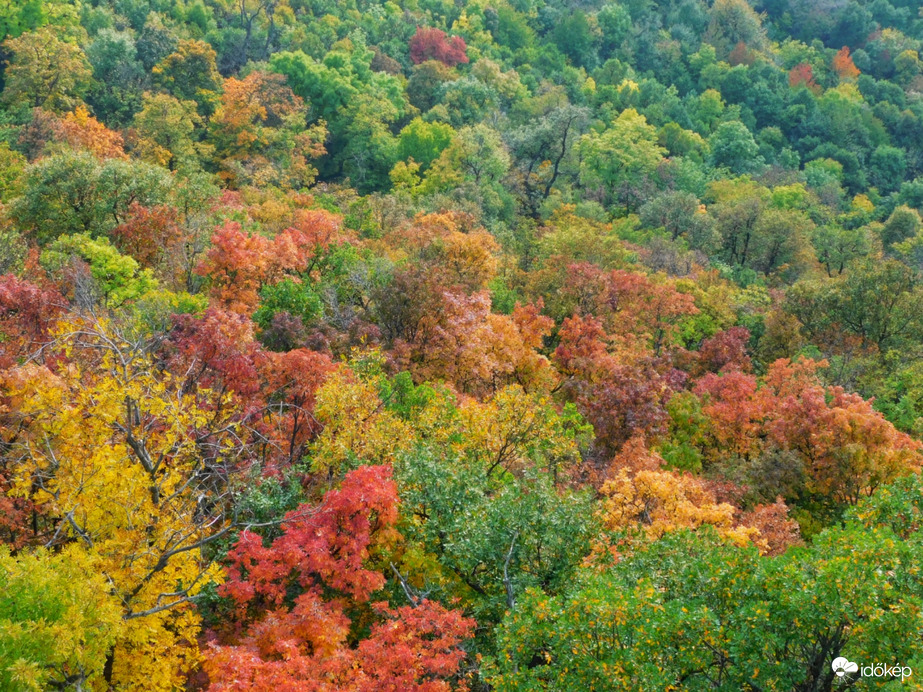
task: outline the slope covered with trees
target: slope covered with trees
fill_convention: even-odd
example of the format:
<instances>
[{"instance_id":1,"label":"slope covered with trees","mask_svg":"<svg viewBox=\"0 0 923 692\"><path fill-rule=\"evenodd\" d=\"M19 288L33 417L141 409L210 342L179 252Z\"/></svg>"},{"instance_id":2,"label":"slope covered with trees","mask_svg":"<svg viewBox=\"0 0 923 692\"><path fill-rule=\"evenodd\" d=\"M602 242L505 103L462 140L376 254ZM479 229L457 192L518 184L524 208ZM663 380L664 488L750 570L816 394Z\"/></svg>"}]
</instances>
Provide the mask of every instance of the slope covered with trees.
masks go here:
<instances>
[{"instance_id":1,"label":"slope covered with trees","mask_svg":"<svg viewBox=\"0 0 923 692\"><path fill-rule=\"evenodd\" d=\"M343 0L31 0L0 5L0 688L14 690L407 690L824 690L884 686L889 679L835 678L832 659L923 667L923 67L923 13L915 0Z\"/></svg>"}]
</instances>

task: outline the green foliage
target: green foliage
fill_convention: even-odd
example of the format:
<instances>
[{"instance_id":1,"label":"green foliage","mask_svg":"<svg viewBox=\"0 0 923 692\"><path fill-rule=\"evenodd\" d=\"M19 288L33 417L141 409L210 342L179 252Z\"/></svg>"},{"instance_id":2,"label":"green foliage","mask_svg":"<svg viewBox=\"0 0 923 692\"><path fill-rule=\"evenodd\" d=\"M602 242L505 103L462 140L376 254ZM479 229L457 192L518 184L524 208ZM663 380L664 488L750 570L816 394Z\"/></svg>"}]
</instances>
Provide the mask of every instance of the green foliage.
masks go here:
<instances>
[{"instance_id":1,"label":"green foliage","mask_svg":"<svg viewBox=\"0 0 923 692\"><path fill-rule=\"evenodd\" d=\"M923 226L920 215L916 210L903 205L897 207L885 223L882 229L881 238L884 246L888 247L914 237L918 234Z\"/></svg>"},{"instance_id":2,"label":"green foliage","mask_svg":"<svg viewBox=\"0 0 923 692\"><path fill-rule=\"evenodd\" d=\"M701 471L703 457L701 449L704 445L708 428L708 418L703 414L699 398L690 392L682 392L671 397L667 405L667 411L670 417L670 436L659 448L659 452L670 468L696 473Z\"/></svg>"},{"instance_id":3,"label":"green foliage","mask_svg":"<svg viewBox=\"0 0 923 692\"><path fill-rule=\"evenodd\" d=\"M16 38L27 32L33 31L48 24L54 24L58 26L64 26L75 24L77 20L76 8L70 3L63 0L26 0L22 2L14 2L4 3L0 8L0 41L10 38Z\"/></svg>"},{"instance_id":4,"label":"green foliage","mask_svg":"<svg viewBox=\"0 0 923 692\"><path fill-rule=\"evenodd\" d=\"M911 269L891 259L878 263L865 260L854 264L840 276L826 281L800 283L791 288L788 296L789 310L800 319L809 334L818 335L836 325L860 337L864 343L873 345L882 353L918 342L923 328L923 289Z\"/></svg>"},{"instance_id":5,"label":"green foliage","mask_svg":"<svg viewBox=\"0 0 923 692\"><path fill-rule=\"evenodd\" d=\"M861 662L884 659L910 666L920 660L915 646L904 633L919 626L923 605L916 526L898 523L902 536L886 526L893 511L919 513L919 481L905 481L885 493L878 504L863 505L854 512L866 526L852 522L819 535L811 547L791 550L777 559L758 558L755 550L722 545L710 529L674 533L638 550L609 569L584 571L564 596L550 597L533 589L506 618L498 634L499 654L487 664L487 679L499 690L588 689L663 689L679 685L688 690L785 689L803 689L832 681L831 661L840 655Z\"/></svg>"},{"instance_id":6,"label":"green foliage","mask_svg":"<svg viewBox=\"0 0 923 692\"><path fill-rule=\"evenodd\" d=\"M23 34L17 38L6 39L3 46L12 55L4 76L6 83L3 94L4 103L8 106L21 104L33 108L42 108L59 112L71 109L80 104L82 97L90 85L91 69L85 55L76 42L63 40L53 28L45 27L32 32Z\"/></svg>"},{"instance_id":7,"label":"green foliage","mask_svg":"<svg viewBox=\"0 0 923 692\"><path fill-rule=\"evenodd\" d=\"M265 287L260 291L260 305L253 316L254 322L264 329L268 329L272 323L274 316L280 312L286 312L293 317L299 318L303 324L307 324L320 315L323 307L321 300L309 282L297 282L287 278L279 282Z\"/></svg>"},{"instance_id":8,"label":"green foliage","mask_svg":"<svg viewBox=\"0 0 923 692\"><path fill-rule=\"evenodd\" d=\"M710 162L716 167L729 169L733 174L740 174L758 172L762 166L762 160L760 156L758 147L750 131L740 121L730 121L721 124L709 138L710 156Z\"/></svg>"},{"instance_id":9,"label":"green foliage","mask_svg":"<svg viewBox=\"0 0 923 692\"><path fill-rule=\"evenodd\" d=\"M208 305L207 297L203 295L194 295L184 292L175 292L155 288L145 292L136 299L131 306L142 333L153 336L166 331L172 326L173 315L201 315L206 309Z\"/></svg>"},{"instance_id":10,"label":"green foliage","mask_svg":"<svg viewBox=\"0 0 923 692\"><path fill-rule=\"evenodd\" d=\"M137 161L114 159L99 161L89 153L69 151L38 160L26 169L22 189L22 195L11 203L11 215L21 227L40 243L46 243L63 234L87 233L95 237L106 234L123 221L132 201L147 205L161 204L167 200L174 181L167 171L157 166Z\"/></svg>"},{"instance_id":11,"label":"green foliage","mask_svg":"<svg viewBox=\"0 0 923 692\"><path fill-rule=\"evenodd\" d=\"M581 182L591 187L602 187L610 192L621 185L652 173L666 152L657 142L656 129L648 123L645 117L633 109L627 109L621 113L611 126L600 133L591 133L583 136L577 143L577 148L582 160L580 171Z\"/></svg>"},{"instance_id":12,"label":"green foliage","mask_svg":"<svg viewBox=\"0 0 923 692\"><path fill-rule=\"evenodd\" d=\"M398 158L405 161L411 158L425 169L451 144L455 132L450 126L444 123L428 123L419 118L416 118L403 128L399 134L397 153Z\"/></svg>"},{"instance_id":13,"label":"green foliage","mask_svg":"<svg viewBox=\"0 0 923 692\"><path fill-rule=\"evenodd\" d=\"M123 255L105 238L93 238L86 234L60 236L46 247L41 256L42 265L47 271L61 274L74 272L75 291L86 291L87 287L80 286L79 268L73 267L73 259L79 259L86 263L93 281L90 293L98 291L101 302L109 308L117 308L144 295L158 286L150 270L141 268L131 256Z\"/></svg>"},{"instance_id":14,"label":"green foliage","mask_svg":"<svg viewBox=\"0 0 923 692\"><path fill-rule=\"evenodd\" d=\"M86 49L87 57L93 70L94 82L87 95L87 101L98 118L108 123L127 124L131 118L141 107L141 98L143 87L146 81L146 74L137 54L137 48L135 40L129 32L106 28L97 33L93 41Z\"/></svg>"},{"instance_id":15,"label":"green foliage","mask_svg":"<svg viewBox=\"0 0 923 692\"><path fill-rule=\"evenodd\" d=\"M454 592L463 594L476 618L485 624L497 622L509 606L509 601L528 589L540 586L552 593L563 589L573 575L581 556L588 550L595 523L587 494L559 493L545 474L530 470L520 475L487 476L482 468L437 450L421 449L408 456L399 466L398 479L408 524L402 530L411 545L434 560L437 566L435 573L414 574L424 588L447 595Z\"/></svg>"},{"instance_id":16,"label":"green foliage","mask_svg":"<svg viewBox=\"0 0 923 692\"><path fill-rule=\"evenodd\" d=\"M197 103L202 114L211 114L221 85L221 77L217 69L215 51L208 43L195 40L180 41L175 52L167 56L151 69L158 85L180 100L191 100Z\"/></svg>"},{"instance_id":17,"label":"green foliage","mask_svg":"<svg viewBox=\"0 0 923 692\"><path fill-rule=\"evenodd\" d=\"M21 183L27 160L22 154L10 148L9 144L5 142L0 142L0 201L7 202L16 197L21 190Z\"/></svg>"},{"instance_id":18,"label":"green foliage","mask_svg":"<svg viewBox=\"0 0 923 692\"><path fill-rule=\"evenodd\" d=\"M92 560L76 545L56 554L41 550L11 555L8 546L0 546L0 686L8 690L39 691L54 687L78 689L101 684L106 655L119 635L122 626L121 607L112 594L104 576L98 572Z\"/></svg>"},{"instance_id":19,"label":"green foliage","mask_svg":"<svg viewBox=\"0 0 923 692\"><path fill-rule=\"evenodd\" d=\"M189 165L196 166L197 149L194 135L196 127L203 122L196 111L196 102L189 100L181 101L168 94L159 93L155 94L146 93L143 97L139 111L134 115L133 124L140 138L136 148L146 161L175 170Z\"/></svg>"}]
</instances>

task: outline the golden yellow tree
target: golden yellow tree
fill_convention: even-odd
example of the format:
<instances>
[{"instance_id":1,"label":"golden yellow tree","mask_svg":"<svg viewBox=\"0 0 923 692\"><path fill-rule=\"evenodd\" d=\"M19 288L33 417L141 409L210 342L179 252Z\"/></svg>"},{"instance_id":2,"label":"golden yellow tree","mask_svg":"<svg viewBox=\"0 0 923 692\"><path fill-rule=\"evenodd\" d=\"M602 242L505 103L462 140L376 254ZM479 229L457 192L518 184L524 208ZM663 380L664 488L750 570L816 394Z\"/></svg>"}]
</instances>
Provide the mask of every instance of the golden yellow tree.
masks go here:
<instances>
[{"instance_id":1,"label":"golden yellow tree","mask_svg":"<svg viewBox=\"0 0 923 692\"><path fill-rule=\"evenodd\" d=\"M601 513L604 525L611 530L639 528L648 538L656 539L668 532L685 528L694 529L705 524L714 526L718 533L730 542L742 545L752 540L759 545L759 530L737 525L735 518L735 508L728 503L718 503L711 492L696 478L662 470L642 470L633 475L623 468L616 477L606 482L601 489L604 496Z\"/></svg>"},{"instance_id":2,"label":"golden yellow tree","mask_svg":"<svg viewBox=\"0 0 923 692\"><path fill-rule=\"evenodd\" d=\"M415 437L409 425L383 406L374 379L359 376L344 366L330 376L317 392L314 416L324 428L310 450L315 471L339 472L351 462L374 463L392 463L399 452L410 448ZM375 363L381 354L372 351L368 356Z\"/></svg>"},{"instance_id":3,"label":"golden yellow tree","mask_svg":"<svg viewBox=\"0 0 923 692\"><path fill-rule=\"evenodd\" d=\"M108 657L107 683L119 690L170 690L182 685L187 671L198 662L199 617L191 604L205 583L221 580L221 571L206 556L203 549L235 525L229 511L232 492L229 482L238 461L236 428L219 396L202 389L194 395L183 392L178 379L158 369L141 342L134 343L109 324L72 319L58 326L48 366L29 363L6 371L1 388L8 401L5 462L13 471L12 493L32 500L43 518L44 540L48 546L77 542L93 557L121 608L125 625Z\"/></svg>"}]
</instances>

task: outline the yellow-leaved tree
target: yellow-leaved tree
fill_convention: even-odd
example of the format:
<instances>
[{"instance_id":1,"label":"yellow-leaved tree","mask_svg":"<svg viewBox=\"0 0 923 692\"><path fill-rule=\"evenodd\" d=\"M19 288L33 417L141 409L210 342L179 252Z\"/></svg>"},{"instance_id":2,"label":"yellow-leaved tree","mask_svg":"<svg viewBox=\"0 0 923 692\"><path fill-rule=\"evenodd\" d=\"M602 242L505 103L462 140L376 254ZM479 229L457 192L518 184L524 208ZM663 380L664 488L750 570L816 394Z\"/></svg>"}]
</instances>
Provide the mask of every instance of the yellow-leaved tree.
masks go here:
<instances>
[{"instance_id":1,"label":"yellow-leaved tree","mask_svg":"<svg viewBox=\"0 0 923 692\"><path fill-rule=\"evenodd\" d=\"M580 460L579 445L590 440L591 428L583 422L573 405L568 403L559 412L547 396L539 394L528 394L520 385L511 385L497 392L482 402L470 398L460 405L454 448L462 455L474 460L481 465L488 477L495 473L514 472L526 466L542 465L554 478Z\"/></svg>"},{"instance_id":2,"label":"yellow-leaved tree","mask_svg":"<svg viewBox=\"0 0 923 692\"><path fill-rule=\"evenodd\" d=\"M400 452L409 449L414 439L410 426L382 404L374 377L361 376L342 365L339 370L330 375L317 393L314 415L324 428L311 448L312 468L319 472L338 473L360 461L369 464L392 463ZM365 357L377 369L380 365L380 354L372 352ZM352 364L360 362L357 355Z\"/></svg>"},{"instance_id":3,"label":"yellow-leaved tree","mask_svg":"<svg viewBox=\"0 0 923 692\"><path fill-rule=\"evenodd\" d=\"M601 489L604 496L601 513L604 525L611 530L630 529L641 530L649 539L656 539L671 531L682 529L694 529L704 525L712 525L724 539L742 546L751 541L762 547L758 529L739 525L735 519L735 509L731 504L717 502L714 496L698 478L663 470L640 470L633 475L623 468L616 477L606 482Z\"/></svg>"},{"instance_id":4,"label":"yellow-leaved tree","mask_svg":"<svg viewBox=\"0 0 923 692\"><path fill-rule=\"evenodd\" d=\"M38 510L33 540L50 546L80 543L99 570L121 610L124 625L106 657L104 678L110 690L173 690L183 685L187 671L198 661L199 618L191 603L204 584L221 580L221 571L206 555L207 546L235 526L230 510L233 491L230 482L241 455L235 425L223 397L203 389L191 394L183 391L180 381L156 366L143 340L134 341L106 322L72 318L58 325L42 366L33 362L5 371L1 390L6 399L4 464L12 471L12 493L30 499Z\"/></svg>"}]
</instances>

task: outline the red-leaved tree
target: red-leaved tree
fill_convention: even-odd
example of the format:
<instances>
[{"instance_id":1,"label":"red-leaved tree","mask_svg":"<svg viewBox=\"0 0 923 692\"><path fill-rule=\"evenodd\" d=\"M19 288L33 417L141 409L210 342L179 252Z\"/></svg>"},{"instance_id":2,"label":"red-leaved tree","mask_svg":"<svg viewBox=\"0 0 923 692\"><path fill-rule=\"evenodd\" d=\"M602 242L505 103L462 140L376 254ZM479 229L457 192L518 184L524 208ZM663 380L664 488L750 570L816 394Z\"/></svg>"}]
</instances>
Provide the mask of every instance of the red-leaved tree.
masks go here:
<instances>
[{"instance_id":1,"label":"red-leaved tree","mask_svg":"<svg viewBox=\"0 0 923 692\"><path fill-rule=\"evenodd\" d=\"M428 60L437 60L450 67L463 63L469 62L466 52L466 42L460 37L449 37L441 30L434 28L418 27L416 33L410 41L410 57L414 64L418 64Z\"/></svg>"},{"instance_id":2,"label":"red-leaved tree","mask_svg":"<svg viewBox=\"0 0 923 692\"><path fill-rule=\"evenodd\" d=\"M287 515L282 534L267 547L260 536L244 531L230 554L229 580L220 590L236 604L230 629L243 633L230 635L231 644L213 643L204 663L213 692L248 692L405 690L409 692L449 692L465 654L459 645L473 633L474 621L436 603L414 597L412 605L394 608L383 602L371 603L372 595L386 583L383 573L368 566L370 556L396 538L397 489L388 466L363 466L347 474L339 490L328 491L319 507L302 506ZM365 622L353 627L362 614L373 621L367 635L354 646L349 645ZM460 681L455 690L466 687Z\"/></svg>"}]
</instances>

